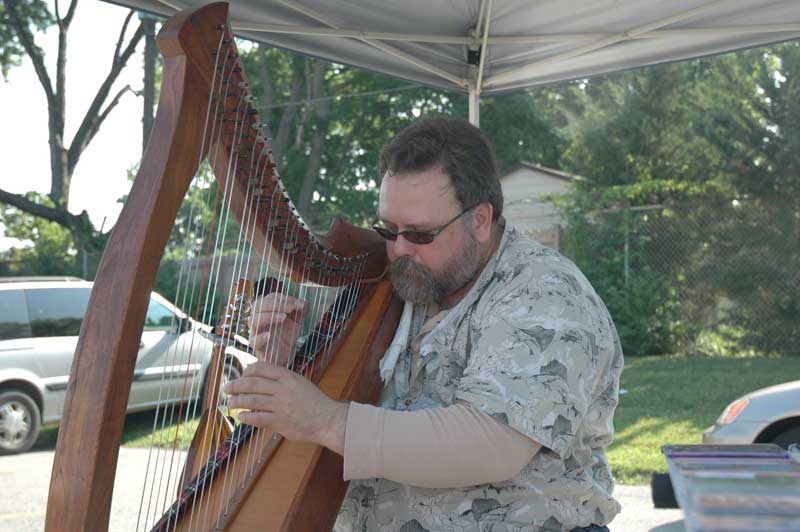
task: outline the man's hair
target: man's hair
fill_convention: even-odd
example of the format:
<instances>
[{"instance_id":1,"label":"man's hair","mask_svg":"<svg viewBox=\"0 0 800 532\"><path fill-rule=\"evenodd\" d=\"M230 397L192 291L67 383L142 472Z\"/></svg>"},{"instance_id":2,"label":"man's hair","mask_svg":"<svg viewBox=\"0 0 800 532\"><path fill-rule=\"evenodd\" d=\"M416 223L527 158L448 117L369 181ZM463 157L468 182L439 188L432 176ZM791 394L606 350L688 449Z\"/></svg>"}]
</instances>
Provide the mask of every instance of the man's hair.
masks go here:
<instances>
[{"instance_id":1,"label":"man's hair","mask_svg":"<svg viewBox=\"0 0 800 532\"><path fill-rule=\"evenodd\" d=\"M463 119L440 117L420 121L404 129L388 144L382 148L379 158L379 171L381 176L424 171L438 164L448 174L455 189L457 199L464 209L486 201L493 206L493 220L497 221L502 213L503 198L494 151L488 139L481 130Z\"/></svg>"}]
</instances>

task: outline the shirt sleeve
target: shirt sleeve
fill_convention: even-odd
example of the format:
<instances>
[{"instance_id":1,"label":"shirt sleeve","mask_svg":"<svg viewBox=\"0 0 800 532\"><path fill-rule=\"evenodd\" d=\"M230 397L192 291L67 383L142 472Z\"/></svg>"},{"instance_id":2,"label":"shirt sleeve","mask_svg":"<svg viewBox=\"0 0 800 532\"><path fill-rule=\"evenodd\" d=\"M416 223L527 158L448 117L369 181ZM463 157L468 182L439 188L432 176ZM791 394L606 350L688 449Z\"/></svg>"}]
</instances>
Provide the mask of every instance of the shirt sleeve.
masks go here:
<instances>
[{"instance_id":1,"label":"shirt sleeve","mask_svg":"<svg viewBox=\"0 0 800 532\"><path fill-rule=\"evenodd\" d=\"M428 488L454 488L502 481L513 477L530 461L540 446L528 438L488 415L467 405L462 405L413 411L394 411L352 402L349 408L345 437L344 460L344 480L382 478L405 484Z\"/></svg>"},{"instance_id":2,"label":"shirt sleeve","mask_svg":"<svg viewBox=\"0 0 800 532\"><path fill-rule=\"evenodd\" d=\"M535 282L526 281L523 276L489 307L478 324L471 326L469 357L455 397L489 414L565 458L569 455L577 431L588 410L595 384L600 355L597 343L598 337L611 337L602 333L603 311L597 306L593 306L577 278L556 274Z\"/></svg>"}]
</instances>

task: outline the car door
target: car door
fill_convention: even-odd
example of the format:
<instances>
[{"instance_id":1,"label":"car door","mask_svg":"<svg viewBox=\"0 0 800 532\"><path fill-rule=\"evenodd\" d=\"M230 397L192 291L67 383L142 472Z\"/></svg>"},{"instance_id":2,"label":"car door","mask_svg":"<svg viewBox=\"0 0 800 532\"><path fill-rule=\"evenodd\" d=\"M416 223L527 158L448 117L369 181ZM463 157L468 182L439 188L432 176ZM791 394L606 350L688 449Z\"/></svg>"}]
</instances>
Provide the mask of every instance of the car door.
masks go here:
<instances>
[{"instance_id":1,"label":"car door","mask_svg":"<svg viewBox=\"0 0 800 532\"><path fill-rule=\"evenodd\" d=\"M157 297L151 297L148 308L142 333L132 387L130 407L154 406L160 402L172 402L197 395L201 380L203 364L208 355L203 352L204 342L181 325L180 318L176 313Z\"/></svg>"}]
</instances>

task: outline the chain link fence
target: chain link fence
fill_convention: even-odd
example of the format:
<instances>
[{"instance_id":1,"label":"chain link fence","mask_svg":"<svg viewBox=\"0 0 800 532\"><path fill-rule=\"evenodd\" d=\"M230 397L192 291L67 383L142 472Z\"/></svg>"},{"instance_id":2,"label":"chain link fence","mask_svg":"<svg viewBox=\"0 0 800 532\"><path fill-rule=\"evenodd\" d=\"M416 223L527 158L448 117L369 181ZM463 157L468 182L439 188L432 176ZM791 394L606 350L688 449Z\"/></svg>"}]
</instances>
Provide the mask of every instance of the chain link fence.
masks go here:
<instances>
[{"instance_id":1,"label":"chain link fence","mask_svg":"<svg viewBox=\"0 0 800 532\"><path fill-rule=\"evenodd\" d=\"M653 354L681 352L721 355L760 353L800 354L800 216L796 205L786 200L741 202L706 202L680 205L635 207L588 213L571 213L566 229L564 250L584 271L608 305L618 327L626 352L630 354Z\"/></svg>"}]
</instances>

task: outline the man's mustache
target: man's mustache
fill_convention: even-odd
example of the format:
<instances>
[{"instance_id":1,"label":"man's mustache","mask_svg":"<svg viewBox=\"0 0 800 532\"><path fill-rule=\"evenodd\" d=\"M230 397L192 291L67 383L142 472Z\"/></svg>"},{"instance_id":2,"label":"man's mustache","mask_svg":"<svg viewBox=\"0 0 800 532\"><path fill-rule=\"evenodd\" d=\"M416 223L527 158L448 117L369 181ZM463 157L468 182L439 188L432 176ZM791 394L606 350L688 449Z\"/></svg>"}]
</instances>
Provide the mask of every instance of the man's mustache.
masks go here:
<instances>
[{"instance_id":1,"label":"man's mustache","mask_svg":"<svg viewBox=\"0 0 800 532\"><path fill-rule=\"evenodd\" d=\"M389 271L391 275L426 277L431 275L430 269L415 263L410 259L406 257L401 257L391 262Z\"/></svg>"}]
</instances>

